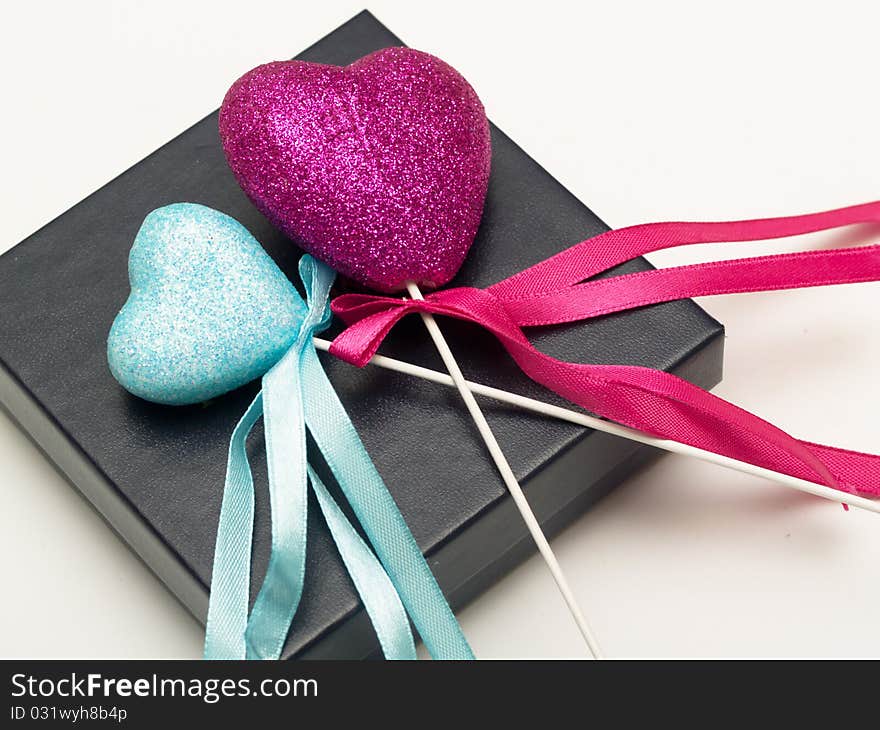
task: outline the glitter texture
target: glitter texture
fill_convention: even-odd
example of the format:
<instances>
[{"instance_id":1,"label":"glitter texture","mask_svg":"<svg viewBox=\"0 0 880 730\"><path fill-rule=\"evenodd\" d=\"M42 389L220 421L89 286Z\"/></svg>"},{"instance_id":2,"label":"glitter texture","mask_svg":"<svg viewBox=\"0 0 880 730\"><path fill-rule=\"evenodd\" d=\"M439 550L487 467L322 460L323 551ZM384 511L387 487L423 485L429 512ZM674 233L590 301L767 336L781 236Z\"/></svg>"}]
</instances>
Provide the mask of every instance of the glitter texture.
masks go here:
<instances>
[{"instance_id":1,"label":"glitter texture","mask_svg":"<svg viewBox=\"0 0 880 730\"><path fill-rule=\"evenodd\" d=\"M231 86L220 109L219 128L226 157L241 187L262 213L291 239L341 273L377 290L398 291L408 279L428 288L448 283L460 267L479 226L489 177L491 149L488 124L482 104L469 83L448 64L428 54L406 48L389 48L371 54L344 68L296 61L270 63L254 68Z\"/></svg>"},{"instance_id":2,"label":"glitter texture","mask_svg":"<svg viewBox=\"0 0 880 730\"><path fill-rule=\"evenodd\" d=\"M149 401L177 405L201 402L230 391L264 374L293 343L307 307L293 286L247 230L233 218L203 205L180 203L156 209L146 217L134 241L129 258L130 296L114 321L108 339L108 362L114 378L131 393Z\"/></svg>"}]
</instances>

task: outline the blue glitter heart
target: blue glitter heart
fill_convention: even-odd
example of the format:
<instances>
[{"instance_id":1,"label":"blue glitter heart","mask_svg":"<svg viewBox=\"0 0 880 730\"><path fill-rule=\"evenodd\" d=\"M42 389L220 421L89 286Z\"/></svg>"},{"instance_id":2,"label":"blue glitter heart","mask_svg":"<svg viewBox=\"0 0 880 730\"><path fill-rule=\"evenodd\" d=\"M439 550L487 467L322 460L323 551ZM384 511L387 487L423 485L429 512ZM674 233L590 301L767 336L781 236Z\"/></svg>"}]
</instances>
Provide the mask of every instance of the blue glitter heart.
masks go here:
<instances>
[{"instance_id":1,"label":"blue glitter heart","mask_svg":"<svg viewBox=\"0 0 880 730\"><path fill-rule=\"evenodd\" d=\"M266 373L293 343L307 309L300 295L250 233L235 219L205 206L180 202L154 210L145 219L135 239L129 257L130 296L113 322L108 339L108 363L113 376L126 390L149 401L180 406L205 401L236 388Z\"/></svg>"}]
</instances>

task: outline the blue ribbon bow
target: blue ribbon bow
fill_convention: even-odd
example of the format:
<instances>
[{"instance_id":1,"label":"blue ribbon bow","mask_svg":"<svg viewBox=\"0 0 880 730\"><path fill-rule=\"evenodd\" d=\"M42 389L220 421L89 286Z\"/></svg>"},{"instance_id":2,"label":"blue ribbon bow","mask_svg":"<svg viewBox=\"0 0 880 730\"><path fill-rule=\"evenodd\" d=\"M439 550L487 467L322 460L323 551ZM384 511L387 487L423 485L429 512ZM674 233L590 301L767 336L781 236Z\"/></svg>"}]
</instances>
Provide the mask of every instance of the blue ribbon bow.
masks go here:
<instances>
[{"instance_id":1,"label":"blue ribbon bow","mask_svg":"<svg viewBox=\"0 0 880 730\"><path fill-rule=\"evenodd\" d=\"M407 525L363 445L319 361L311 337L330 326L329 292L335 276L333 271L306 254L298 267L305 287L308 311L293 345L262 379L262 388L236 426L230 440L226 478L215 549L205 646L205 659L278 659L302 594L305 569L308 483L312 486L327 525L373 625L386 659L412 659L416 657L407 611L432 657L439 659L473 659L473 655L452 612ZM253 479L246 451L246 438L262 414L264 421L270 495L272 540L269 566L249 617L248 611L254 507ZM307 461L306 426L372 544L375 555L352 526Z\"/></svg>"}]
</instances>

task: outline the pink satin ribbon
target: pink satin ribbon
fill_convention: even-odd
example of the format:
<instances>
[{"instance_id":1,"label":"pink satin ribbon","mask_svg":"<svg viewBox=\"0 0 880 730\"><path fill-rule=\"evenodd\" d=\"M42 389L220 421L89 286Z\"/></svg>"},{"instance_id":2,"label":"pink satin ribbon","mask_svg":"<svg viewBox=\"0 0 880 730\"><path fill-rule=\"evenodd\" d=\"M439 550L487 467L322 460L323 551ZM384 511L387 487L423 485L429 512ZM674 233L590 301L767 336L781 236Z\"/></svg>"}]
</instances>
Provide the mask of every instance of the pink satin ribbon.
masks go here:
<instances>
[{"instance_id":1,"label":"pink satin ribbon","mask_svg":"<svg viewBox=\"0 0 880 730\"><path fill-rule=\"evenodd\" d=\"M766 421L670 373L640 366L583 364L560 361L536 350L523 333L523 327L578 321L661 302L698 296L831 285L880 280L880 245L765 256L667 268L586 281L596 275L637 256L674 246L718 242L741 242L793 236L860 223L880 222L880 201L811 215L734 222L645 224L612 231L587 240L486 289L464 287L433 292L422 301L361 294L340 295L332 304L333 311L349 326L333 343L330 353L358 366L365 366L398 319L420 310L474 322L493 333L527 376L589 411L629 427L842 490L867 495L880 495L880 456L800 441Z\"/></svg>"}]
</instances>

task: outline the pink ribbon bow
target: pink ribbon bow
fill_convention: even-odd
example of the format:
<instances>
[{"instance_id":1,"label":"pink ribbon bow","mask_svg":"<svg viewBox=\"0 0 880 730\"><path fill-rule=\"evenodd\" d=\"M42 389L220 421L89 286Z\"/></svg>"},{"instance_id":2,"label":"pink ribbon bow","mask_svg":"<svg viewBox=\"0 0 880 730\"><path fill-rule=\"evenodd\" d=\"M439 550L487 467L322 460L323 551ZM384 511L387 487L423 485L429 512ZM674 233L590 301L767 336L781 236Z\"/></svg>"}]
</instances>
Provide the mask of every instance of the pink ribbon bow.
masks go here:
<instances>
[{"instance_id":1,"label":"pink ribbon bow","mask_svg":"<svg viewBox=\"0 0 880 730\"><path fill-rule=\"evenodd\" d=\"M331 308L349 327L334 340L330 353L358 366L365 366L396 322L409 313L424 311L475 322L493 333L527 376L590 412L649 434L685 443L742 461L849 492L880 496L880 457L799 440L766 421L670 373L640 366L583 364L560 361L536 350L524 334L523 327L578 321L661 302L706 295L787 289L880 280L880 245L765 256L667 268L591 280L595 275L637 256L670 247L700 243L753 241L793 236L860 223L880 222L880 201L811 215L734 222L645 224L611 231L587 240L486 289L463 287L433 292L422 301L361 294L340 295Z\"/></svg>"}]
</instances>

